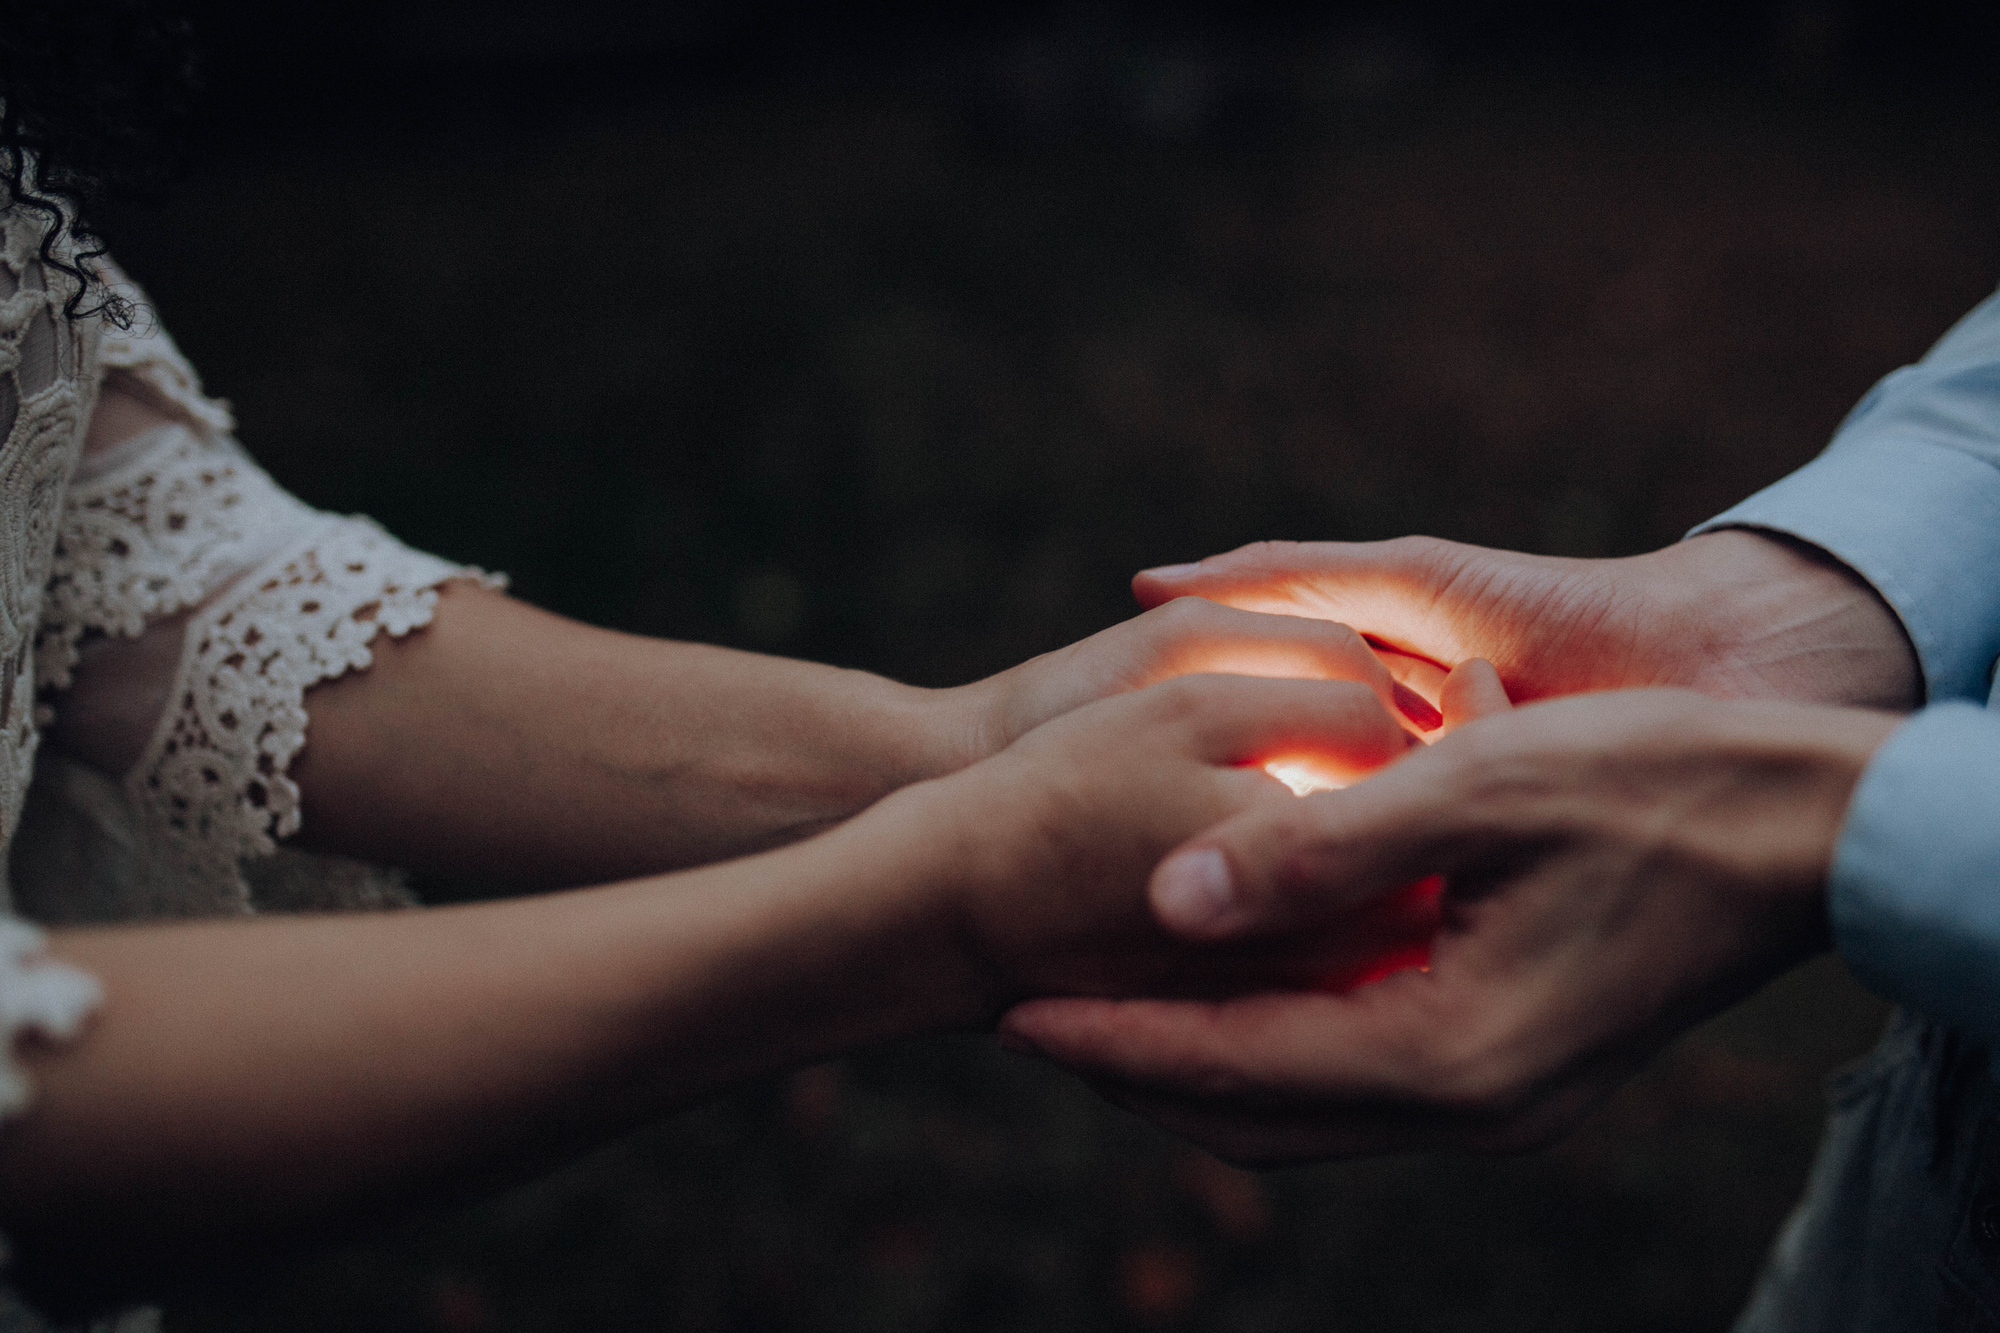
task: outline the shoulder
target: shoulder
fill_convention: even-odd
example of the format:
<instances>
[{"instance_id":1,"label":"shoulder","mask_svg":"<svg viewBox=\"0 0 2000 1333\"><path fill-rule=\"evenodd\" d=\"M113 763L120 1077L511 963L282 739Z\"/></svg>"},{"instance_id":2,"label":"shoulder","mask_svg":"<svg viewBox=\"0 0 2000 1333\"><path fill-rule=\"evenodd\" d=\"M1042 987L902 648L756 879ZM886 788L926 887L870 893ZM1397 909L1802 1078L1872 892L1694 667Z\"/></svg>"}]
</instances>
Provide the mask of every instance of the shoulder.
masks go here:
<instances>
[{"instance_id":1,"label":"shoulder","mask_svg":"<svg viewBox=\"0 0 2000 1333\"><path fill-rule=\"evenodd\" d=\"M205 394L197 372L169 335L151 299L108 256L97 261L112 294L118 298L128 320L123 326L106 321L98 335L96 358L101 374L120 372L155 405L207 434L218 435L233 433L234 420L228 403Z\"/></svg>"}]
</instances>

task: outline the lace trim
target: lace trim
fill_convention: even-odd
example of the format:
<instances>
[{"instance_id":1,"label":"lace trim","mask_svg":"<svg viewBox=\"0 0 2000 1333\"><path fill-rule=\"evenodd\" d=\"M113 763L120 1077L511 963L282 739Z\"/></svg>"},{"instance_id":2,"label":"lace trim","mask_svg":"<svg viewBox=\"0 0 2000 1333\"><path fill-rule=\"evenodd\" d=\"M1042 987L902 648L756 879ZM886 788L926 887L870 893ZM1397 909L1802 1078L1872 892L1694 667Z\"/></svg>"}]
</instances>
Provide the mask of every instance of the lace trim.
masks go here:
<instances>
[{"instance_id":1,"label":"lace trim","mask_svg":"<svg viewBox=\"0 0 2000 1333\"><path fill-rule=\"evenodd\" d=\"M284 491L226 438L202 438L182 425L160 427L118 447L118 461L100 474L73 482L62 516L36 644L37 688L45 691L69 686L83 637L90 632L128 636L140 634L147 619L197 605L230 577L261 560L287 536L316 520L318 514Z\"/></svg>"},{"instance_id":2,"label":"lace trim","mask_svg":"<svg viewBox=\"0 0 2000 1333\"><path fill-rule=\"evenodd\" d=\"M303 536L279 552L191 622L170 704L143 756L124 780L132 805L181 869L230 888L244 911L252 902L239 860L268 854L300 825L299 790L286 771L305 741L307 716L302 697L310 686L373 662L369 644L379 631L399 636L430 622L437 600L436 584L464 576L502 587L502 580L409 549L367 519L317 517Z\"/></svg>"},{"instance_id":3,"label":"lace trim","mask_svg":"<svg viewBox=\"0 0 2000 1333\"><path fill-rule=\"evenodd\" d=\"M228 402L204 395L197 374L158 320L144 291L106 259L98 260L110 289L131 302L135 319L130 329L120 329L105 323L97 351L100 369L124 371L157 405L206 434L221 436L232 434L236 426Z\"/></svg>"},{"instance_id":4,"label":"lace trim","mask_svg":"<svg viewBox=\"0 0 2000 1333\"><path fill-rule=\"evenodd\" d=\"M67 278L38 257L47 224L0 202L0 518L0 699L0 852L14 830L31 775L37 736L35 731L33 637L40 616L44 583L58 529L66 482L76 460L94 396L99 320L65 321L60 307L72 289Z\"/></svg>"},{"instance_id":5,"label":"lace trim","mask_svg":"<svg viewBox=\"0 0 2000 1333\"><path fill-rule=\"evenodd\" d=\"M48 958L43 952L44 935L37 927L16 918L0 918L0 1035L6 1046L0 1053L0 1116L14 1115L27 1107L32 1091L28 1078L11 1057L14 1044L22 1034L34 1033L55 1041L74 1039L103 998L100 984L87 973Z\"/></svg>"}]
</instances>

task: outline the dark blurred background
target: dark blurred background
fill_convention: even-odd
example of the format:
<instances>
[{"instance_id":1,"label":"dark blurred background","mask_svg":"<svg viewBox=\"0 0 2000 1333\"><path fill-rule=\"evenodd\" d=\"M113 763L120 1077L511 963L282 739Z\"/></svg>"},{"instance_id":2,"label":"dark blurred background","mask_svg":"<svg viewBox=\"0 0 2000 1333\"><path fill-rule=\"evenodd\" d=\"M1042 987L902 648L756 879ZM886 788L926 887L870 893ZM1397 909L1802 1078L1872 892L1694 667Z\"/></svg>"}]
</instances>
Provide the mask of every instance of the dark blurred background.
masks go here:
<instances>
[{"instance_id":1,"label":"dark blurred background","mask_svg":"<svg viewBox=\"0 0 2000 1333\"><path fill-rule=\"evenodd\" d=\"M924 684L970 680L1126 616L1131 571L1268 537L1371 539L1416 531L1543 552L1604 556L1648 550L1811 456L1874 378L1909 359L2000 280L2000 8L1975 4L1787 3L920 6L516 0L249 7L202 0L211 58L195 171L170 203L105 219L115 249L278 478L319 506L371 512L414 543L511 573L522 596L598 623L860 665ZM903 1045L744 1090L479 1206L436 1212L179 1304L176 1330L885 1330L1722 1330L1810 1160L1825 1071L1867 1045L1883 1011L1829 962L1804 971L1687 1039L1558 1148L1507 1161L1431 1156L1252 1175L1228 1169L1101 1105L1068 1080L969 1037Z\"/></svg>"}]
</instances>

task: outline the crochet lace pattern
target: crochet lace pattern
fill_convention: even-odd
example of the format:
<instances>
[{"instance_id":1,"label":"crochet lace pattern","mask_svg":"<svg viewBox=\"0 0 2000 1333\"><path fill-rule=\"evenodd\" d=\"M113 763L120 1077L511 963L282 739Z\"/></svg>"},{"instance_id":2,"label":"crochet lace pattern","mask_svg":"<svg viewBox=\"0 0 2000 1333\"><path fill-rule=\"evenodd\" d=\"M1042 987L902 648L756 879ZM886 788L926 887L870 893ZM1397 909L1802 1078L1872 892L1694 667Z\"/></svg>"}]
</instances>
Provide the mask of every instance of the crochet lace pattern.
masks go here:
<instances>
[{"instance_id":1,"label":"crochet lace pattern","mask_svg":"<svg viewBox=\"0 0 2000 1333\"><path fill-rule=\"evenodd\" d=\"M40 928L16 918L0 917L0 973L7 983L0 986L0 1028L11 1038L29 1030L56 1042L74 1037L103 999L101 988L94 978L69 966L54 963L43 953L44 935ZM32 1092L25 1074L9 1059L0 1061L0 1119L25 1109Z\"/></svg>"},{"instance_id":2,"label":"crochet lace pattern","mask_svg":"<svg viewBox=\"0 0 2000 1333\"><path fill-rule=\"evenodd\" d=\"M37 258L42 229L9 212L0 216L0 844L13 836L31 778L38 736L33 717L34 637L67 479L75 464L96 383L81 372L95 357L95 320L74 326L59 317L69 291ZM13 1042L27 1031L60 1041L75 1035L101 998L97 983L86 974L44 956L40 930L0 912L0 1118L22 1109L30 1095L28 1080L12 1059Z\"/></svg>"},{"instance_id":3,"label":"crochet lace pattern","mask_svg":"<svg viewBox=\"0 0 2000 1333\"><path fill-rule=\"evenodd\" d=\"M81 639L89 632L136 637L149 619L195 606L262 552L318 517L283 491L227 441L206 441L182 425L152 430L114 449L97 476L73 482L58 533L36 646L39 690L59 690L70 685Z\"/></svg>"},{"instance_id":4,"label":"crochet lace pattern","mask_svg":"<svg viewBox=\"0 0 2000 1333\"><path fill-rule=\"evenodd\" d=\"M440 582L474 573L403 546L366 519L321 518L298 540L241 581L191 623L169 707L143 756L125 779L127 794L182 868L236 889L245 908L251 904L238 860L267 855L300 826L299 791L286 770L306 740L304 693L309 686L371 664L370 640L380 631L397 637L431 621Z\"/></svg>"},{"instance_id":5,"label":"crochet lace pattern","mask_svg":"<svg viewBox=\"0 0 2000 1333\"><path fill-rule=\"evenodd\" d=\"M123 785L142 826L184 876L216 894L215 908L252 906L239 860L268 854L299 826L299 791L286 772L306 738L305 691L315 684L372 663L370 641L381 631L397 637L430 621L441 582L460 577L499 581L403 546L366 518L322 515L287 494L230 441L173 425L121 445L109 469L73 485L62 519L37 651L44 688L68 684L86 633L137 635L150 618L201 606L184 633L181 660L166 711Z\"/></svg>"},{"instance_id":6,"label":"crochet lace pattern","mask_svg":"<svg viewBox=\"0 0 2000 1333\"><path fill-rule=\"evenodd\" d=\"M413 551L364 518L323 515L289 496L234 443L228 405L209 398L136 289L109 273L141 315L130 331L60 316L68 291L37 257L40 225L0 207L0 1120L23 1109L32 1092L11 1051L24 1032L59 1042L76 1036L102 999L96 980L45 955L41 929L11 914L10 861L23 899L50 921L410 905L399 871L277 846L299 827L299 792L287 770L306 739L305 691L316 683L370 664L376 634L401 635L431 620L442 581L469 576L497 586L501 580ZM166 706L139 760L120 782L56 753L35 774L39 733L52 714L35 700L69 687L91 637L179 634L181 653ZM100 384L107 375L173 421L78 462ZM0 1328L46 1328L0 1280ZM92 1325L109 1333L157 1333L158 1313L148 1308Z\"/></svg>"},{"instance_id":7,"label":"crochet lace pattern","mask_svg":"<svg viewBox=\"0 0 2000 1333\"><path fill-rule=\"evenodd\" d=\"M13 213L0 213L0 517L0 695L0 839L11 837L29 784L38 737L33 717L34 635L67 480L77 460L84 423L94 400L95 383L78 372L94 358L96 320L73 326L59 317L68 290L36 257L41 230Z\"/></svg>"}]
</instances>

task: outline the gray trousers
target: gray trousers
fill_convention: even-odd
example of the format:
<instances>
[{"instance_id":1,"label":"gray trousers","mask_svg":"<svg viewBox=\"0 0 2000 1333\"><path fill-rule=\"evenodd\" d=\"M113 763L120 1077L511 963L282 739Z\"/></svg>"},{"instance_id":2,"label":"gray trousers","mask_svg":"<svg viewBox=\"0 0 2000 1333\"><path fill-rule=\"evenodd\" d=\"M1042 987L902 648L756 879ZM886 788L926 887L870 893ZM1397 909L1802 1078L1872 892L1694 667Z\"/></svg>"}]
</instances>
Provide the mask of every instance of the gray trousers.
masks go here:
<instances>
[{"instance_id":1,"label":"gray trousers","mask_svg":"<svg viewBox=\"0 0 2000 1333\"><path fill-rule=\"evenodd\" d=\"M1803 1199L1785 1226L1736 1329L1743 1333L2000 1333L2000 1086L1993 1081L1989 1052L1950 1029L1900 1012L1873 1053L1833 1078L1829 1127Z\"/></svg>"}]
</instances>

